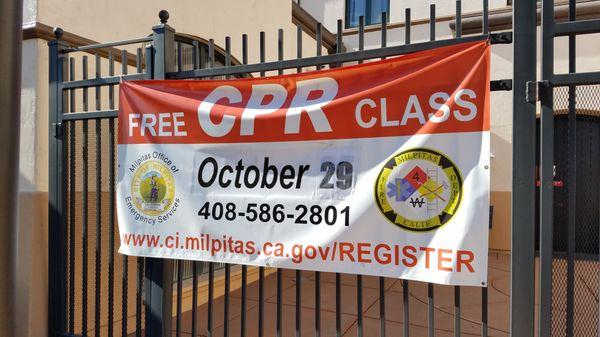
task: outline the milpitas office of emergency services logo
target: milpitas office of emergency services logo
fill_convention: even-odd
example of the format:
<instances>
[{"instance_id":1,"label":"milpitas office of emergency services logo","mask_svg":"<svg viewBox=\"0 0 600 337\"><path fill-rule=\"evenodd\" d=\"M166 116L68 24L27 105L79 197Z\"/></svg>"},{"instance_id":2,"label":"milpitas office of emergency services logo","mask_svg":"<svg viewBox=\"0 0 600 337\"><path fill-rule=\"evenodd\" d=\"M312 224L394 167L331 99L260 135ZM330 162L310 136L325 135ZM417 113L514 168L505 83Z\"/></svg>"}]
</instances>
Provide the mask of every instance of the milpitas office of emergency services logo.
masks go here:
<instances>
[{"instance_id":1,"label":"milpitas office of emergency services logo","mask_svg":"<svg viewBox=\"0 0 600 337\"><path fill-rule=\"evenodd\" d=\"M409 231L427 231L435 229L447 223L457 211L462 197L462 180L460 172L454 163L446 156L436 151L424 148L414 148L394 155L383 167L378 176L375 187L375 200L383 215L391 222Z\"/></svg>"},{"instance_id":2,"label":"milpitas office of emergency services logo","mask_svg":"<svg viewBox=\"0 0 600 337\"><path fill-rule=\"evenodd\" d=\"M145 162L137 168L134 174L131 185L131 191L133 199L133 203L139 211L149 216L157 216L162 214L169 209L174 200L175 186L173 176L170 167L159 161L154 160L150 160Z\"/></svg>"}]
</instances>

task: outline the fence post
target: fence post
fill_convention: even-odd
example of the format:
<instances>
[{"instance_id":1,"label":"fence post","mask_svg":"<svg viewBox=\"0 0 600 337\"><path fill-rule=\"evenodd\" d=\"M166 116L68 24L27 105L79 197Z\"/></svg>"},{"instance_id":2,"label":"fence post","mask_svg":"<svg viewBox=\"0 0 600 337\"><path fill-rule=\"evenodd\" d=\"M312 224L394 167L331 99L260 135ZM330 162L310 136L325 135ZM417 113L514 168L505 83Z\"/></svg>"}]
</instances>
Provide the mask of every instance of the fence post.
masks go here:
<instances>
[{"instance_id":1,"label":"fence post","mask_svg":"<svg viewBox=\"0 0 600 337\"><path fill-rule=\"evenodd\" d=\"M171 335L172 306L173 286L173 260L169 259L150 258L146 258L145 267L146 301L146 324L145 331L146 337L159 337ZM152 64L147 66L147 70L153 79L164 79L166 72L174 71L175 67L174 57L175 47L175 30L166 24L169 16L168 11L162 10L159 12L160 24L153 27L153 36L152 49L147 49L147 51L152 51Z\"/></svg>"},{"instance_id":2,"label":"fence post","mask_svg":"<svg viewBox=\"0 0 600 337\"><path fill-rule=\"evenodd\" d=\"M0 12L4 13L0 25L0 43L3 47L0 51L0 114L0 151L2 158L0 165L0 209L0 335L15 335L17 330L15 319L16 315L17 265L17 236L19 225L17 221L18 216L19 146L21 83L22 19L22 1L16 0L0 1Z\"/></svg>"},{"instance_id":3,"label":"fence post","mask_svg":"<svg viewBox=\"0 0 600 337\"><path fill-rule=\"evenodd\" d=\"M535 131L536 121L536 104L527 101L527 82L536 82L536 1L514 1L513 6L514 57L513 90L513 181L512 204L512 237L511 270L510 325L511 337L532 337L534 333L534 318L535 262L534 258L535 242L535 173L536 137Z\"/></svg>"},{"instance_id":4,"label":"fence post","mask_svg":"<svg viewBox=\"0 0 600 337\"><path fill-rule=\"evenodd\" d=\"M66 47L60 40L63 30L55 27L54 32L56 39L48 43L49 47L49 150L48 158L49 162L49 189L48 204L49 208L48 269L48 322L49 336L59 336L65 331L66 323L66 304L65 300L66 284L66 234L64 210L64 206L66 195L64 181L64 146L62 116L66 96L60 91L60 87L65 78L67 69L65 56L61 51Z\"/></svg>"}]
</instances>

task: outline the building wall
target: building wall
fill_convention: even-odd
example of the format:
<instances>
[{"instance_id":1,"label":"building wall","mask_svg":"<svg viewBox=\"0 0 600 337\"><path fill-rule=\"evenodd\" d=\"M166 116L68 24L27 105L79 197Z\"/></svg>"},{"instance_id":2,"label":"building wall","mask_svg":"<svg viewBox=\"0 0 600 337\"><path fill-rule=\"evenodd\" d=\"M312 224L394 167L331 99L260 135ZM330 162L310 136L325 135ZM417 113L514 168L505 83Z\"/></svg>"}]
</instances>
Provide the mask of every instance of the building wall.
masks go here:
<instances>
[{"instance_id":1,"label":"building wall","mask_svg":"<svg viewBox=\"0 0 600 337\"><path fill-rule=\"evenodd\" d=\"M47 47L44 41L37 39L23 41L22 50L23 59L22 66L21 115L19 186L19 203L18 253L17 286L16 292L17 302L17 336L46 336L47 306L47 238L48 229L47 224L47 187L47 167L40 164L48 162L44 157L47 153L47 135L48 123L47 114L40 111L47 112L47 70L44 74L40 69L47 69L47 53L43 52Z\"/></svg>"},{"instance_id":2,"label":"building wall","mask_svg":"<svg viewBox=\"0 0 600 337\"><path fill-rule=\"evenodd\" d=\"M25 26L29 24L33 23L36 21L37 9L37 0L24 0L23 3L23 25Z\"/></svg>"},{"instance_id":3,"label":"building wall","mask_svg":"<svg viewBox=\"0 0 600 337\"><path fill-rule=\"evenodd\" d=\"M430 4L435 4L437 17L448 16L454 15L455 11L455 1L447 0L432 0L428 1L418 0L390 0L389 24L404 22L405 14L405 8L411 8L411 16L412 20L429 19ZM345 14L346 0L301 0L300 5L332 32L335 32L338 19L345 20ZM462 14L482 11L482 0L461 0ZM490 9L501 8L507 6L507 0L489 0L489 5Z\"/></svg>"}]
</instances>

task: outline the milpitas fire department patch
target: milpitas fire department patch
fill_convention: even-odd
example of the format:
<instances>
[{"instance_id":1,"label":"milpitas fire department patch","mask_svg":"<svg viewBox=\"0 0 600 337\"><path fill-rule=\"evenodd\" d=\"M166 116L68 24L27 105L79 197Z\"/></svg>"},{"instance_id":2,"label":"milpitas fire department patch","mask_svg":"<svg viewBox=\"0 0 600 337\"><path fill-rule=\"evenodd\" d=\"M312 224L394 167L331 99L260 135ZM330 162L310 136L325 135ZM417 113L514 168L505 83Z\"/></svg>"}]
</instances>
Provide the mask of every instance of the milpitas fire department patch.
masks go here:
<instances>
[{"instance_id":1,"label":"milpitas fire department patch","mask_svg":"<svg viewBox=\"0 0 600 337\"><path fill-rule=\"evenodd\" d=\"M386 162L378 176L375 187L375 200L383 215L391 222L409 231L428 231L439 227L449 222L459 208L462 195L462 177L456 165L446 156L434 150L423 148L415 148L396 154Z\"/></svg>"}]
</instances>

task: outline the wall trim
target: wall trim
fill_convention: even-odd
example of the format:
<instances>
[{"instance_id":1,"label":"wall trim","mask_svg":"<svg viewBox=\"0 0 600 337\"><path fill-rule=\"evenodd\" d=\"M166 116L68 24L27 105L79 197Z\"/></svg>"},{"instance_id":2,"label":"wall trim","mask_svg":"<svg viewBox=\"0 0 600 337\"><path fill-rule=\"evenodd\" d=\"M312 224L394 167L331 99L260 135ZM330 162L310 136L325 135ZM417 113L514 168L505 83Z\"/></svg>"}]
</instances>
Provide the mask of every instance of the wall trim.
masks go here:
<instances>
[{"instance_id":1,"label":"wall trim","mask_svg":"<svg viewBox=\"0 0 600 337\"><path fill-rule=\"evenodd\" d=\"M23 28L23 40L38 39L49 41L55 40L56 38L53 32L53 28L40 22L36 22ZM61 41L72 47L78 47L93 44L97 44L100 42L83 37L79 35L64 31ZM109 47L107 48L93 49L85 52L92 53L96 53L104 58L108 58L109 52L112 52L114 60L121 63L121 50L113 47ZM127 52L127 64L131 66L136 66L136 55Z\"/></svg>"}]
</instances>

